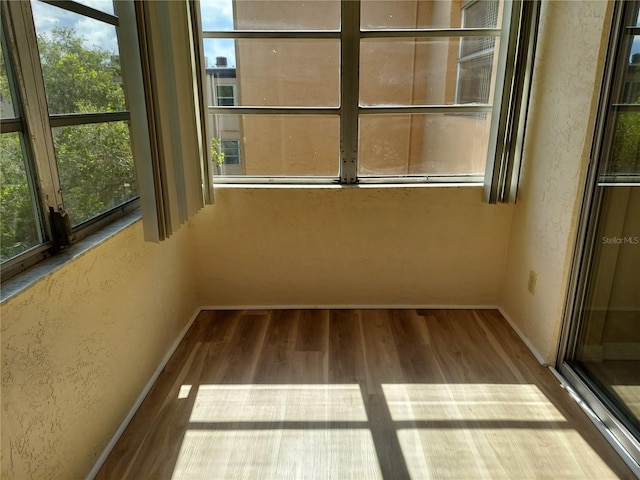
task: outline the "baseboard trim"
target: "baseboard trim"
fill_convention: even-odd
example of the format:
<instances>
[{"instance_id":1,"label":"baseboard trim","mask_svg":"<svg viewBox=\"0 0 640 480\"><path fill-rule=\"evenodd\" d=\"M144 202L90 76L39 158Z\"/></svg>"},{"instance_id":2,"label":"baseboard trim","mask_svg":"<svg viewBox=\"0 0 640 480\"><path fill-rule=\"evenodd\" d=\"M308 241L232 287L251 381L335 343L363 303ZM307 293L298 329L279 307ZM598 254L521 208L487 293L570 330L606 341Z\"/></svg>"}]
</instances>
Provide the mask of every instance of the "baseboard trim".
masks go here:
<instances>
[{"instance_id":1,"label":"baseboard trim","mask_svg":"<svg viewBox=\"0 0 640 480\"><path fill-rule=\"evenodd\" d=\"M319 304L291 305L214 305L202 306L200 310L212 310L216 311L225 310L280 310L303 309L315 310L316 309L354 309L358 310L387 309L449 309L456 310L465 309L488 310L499 310L500 307L496 305L466 305L432 304L411 305L387 304L373 305L369 304L365 305L343 304Z\"/></svg>"},{"instance_id":2,"label":"baseboard trim","mask_svg":"<svg viewBox=\"0 0 640 480\"><path fill-rule=\"evenodd\" d=\"M100 455L87 475L85 480L93 480L100 470L128 425L139 408L173 354L195 320L202 310L202 308L198 308L187 323L160 362L158 366L143 389L133 405Z\"/></svg>"},{"instance_id":3,"label":"baseboard trim","mask_svg":"<svg viewBox=\"0 0 640 480\"><path fill-rule=\"evenodd\" d=\"M498 306L497 309L524 343L534 356L539 363L543 366L547 367L552 366L536 349L532 344L528 338L520 329L502 307Z\"/></svg>"}]
</instances>

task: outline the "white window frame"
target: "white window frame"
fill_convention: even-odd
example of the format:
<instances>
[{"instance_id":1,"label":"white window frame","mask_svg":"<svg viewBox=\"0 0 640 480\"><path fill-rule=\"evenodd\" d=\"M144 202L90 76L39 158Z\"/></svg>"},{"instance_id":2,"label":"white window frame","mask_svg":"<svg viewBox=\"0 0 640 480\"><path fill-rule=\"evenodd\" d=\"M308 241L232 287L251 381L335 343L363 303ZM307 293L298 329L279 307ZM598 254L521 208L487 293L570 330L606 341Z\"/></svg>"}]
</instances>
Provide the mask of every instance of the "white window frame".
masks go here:
<instances>
[{"instance_id":1,"label":"white window frame","mask_svg":"<svg viewBox=\"0 0 640 480\"><path fill-rule=\"evenodd\" d=\"M217 83L219 84L214 84L214 88L215 102L217 106L237 106L237 85L231 84ZM227 96L223 96L219 95L218 89L221 88L227 88L227 87L232 89L232 97ZM231 105L225 105L221 104L220 100L227 100L231 99Z\"/></svg>"},{"instance_id":2,"label":"white window frame","mask_svg":"<svg viewBox=\"0 0 640 480\"><path fill-rule=\"evenodd\" d=\"M485 183L485 198L489 203L515 201L515 196L497 194L493 191L503 191L502 183L511 182L514 175L516 186L519 169L510 164L514 156L509 149L505 154L505 135L498 136L498 128L504 127L509 113L515 106L515 99L522 97L522 82L514 82L519 90L513 93L514 77L530 75L532 60L530 44L535 44L535 35L529 35L529 31L537 32L537 12L540 0L503 0L503 22L501 28L435 28L360 30L360 1L342 0L341 5L341 31L316 31L306 30L288 31L276 30L202 31L202 39L259 39L272 38L339 39L341 44L341 71L340 75L341 105L335 108L299 107L256 107L252 106L208 107L209 115L275 114L280 115L331 115L340 117L340 165L338 177L295 177L215 176L214 183L276 183L289 184L334 183L345 185L364 183ZM493 104L388 106L360 106L359 101L359 72L360 40L368 38L423 38L462 37L466 36L487 36L500 37L507 42L500 49L499 60L500 64L494 81L496 85ZM358 176L358 129L360 115L385 114L412 114L416 113L481 114L492 113L492 122L490 144L485 175L418 175ZM508 137L508 143L522 143L524 121L526 114L526 101L524 107L518 107L517 117L523 120L515 126L514 135ZM516 58L520 61L518 68L506 68L507 61ZM523 49L531 55L516 55ZM511 175L500 175L501 170L507 170ZM531 42L521 42L523 36ZM520 75L519 69L526 70Z\"/></svg>"},{"instance_id":3,"label":"white window frame","mask_svg":"<svg viewBox=\"0 0 640 480\"><path fill-rule=\"evenodd\" d=\"M27 1L6 2L2 1L2 26L6 40L7 56L14 73L14 85L19 105L14 106L20 113L19 121L2 119L2 132L21 131L26 145L27 165L31 193L35 196L42 234L42 240L40 244L3 262L0 267L3 282L63 248L72 244L112 222L138 209L140 202L138 196L90 219L72 228L65 210L53 140L52 128L65 126L122 121L130 122L130 112L126 110L114 112L71 114L49 114L39 54L31 4ZM56 7L115 26L117 32L120 22L119 17L72 1L59 2L42 0Z\"/></svg>"}]
</instances>

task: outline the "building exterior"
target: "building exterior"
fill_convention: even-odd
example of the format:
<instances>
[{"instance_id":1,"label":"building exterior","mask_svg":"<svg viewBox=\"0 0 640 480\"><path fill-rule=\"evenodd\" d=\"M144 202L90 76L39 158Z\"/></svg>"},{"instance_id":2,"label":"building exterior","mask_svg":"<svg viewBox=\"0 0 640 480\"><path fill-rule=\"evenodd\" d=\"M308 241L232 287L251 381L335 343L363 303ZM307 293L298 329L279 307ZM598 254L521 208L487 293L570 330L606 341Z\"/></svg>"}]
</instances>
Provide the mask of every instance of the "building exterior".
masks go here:
<instances>
[{"instance_id":1,"label":"building exterior","mask_svg":"<svg viewBox=\"0 0 640 480\"><path fill-rule=\"evenodd\" d=\"M492 103L497 56L494 52L497 40L492 37L441 37L433 38L362 39L360 51L360 104L370 106L484 104ZM489 114L433 113L428 114L361 115L359 139L359 175L484 175L491 118ZM338 39L235 39L236 97L239 106L306 107L338 107L340 103L340 47ZM226 175L271 176L337 176L340 152L340 126L338 116L249 114L240 116L213 115L213 137L224 138L237 126L241 132L240 148L244 159L242 168L225 169ZM500 2L424 1L412 0L397 2L364 1L362 5L361 25L363 29L379 30L389 28L499 28L501 23ZM335 1L298 3L287 2L233 1L233 29L238 30L299 30L318 31L340 28L340 3ZM207 78L221 88L228 81L211 75L217 69L207 69Z\"/></svg>"},{"instance_id":2,"label":"building exterior","mask_svg":"<svg viewBox=\"0 0 640 480\"><path fill-rule=\"evenodd\" d=\"M212 161L215 175L244 175L244 165L242 161L242 147L241 122L239 116L225 115L210 115L209 134L215 144L211 146L212 152ZM226 57L217 57L215 68L206 68L206 93L209 106L231 106L238 105L238 90L236 68L228 67Z\"/></svg>"}]
</instances>

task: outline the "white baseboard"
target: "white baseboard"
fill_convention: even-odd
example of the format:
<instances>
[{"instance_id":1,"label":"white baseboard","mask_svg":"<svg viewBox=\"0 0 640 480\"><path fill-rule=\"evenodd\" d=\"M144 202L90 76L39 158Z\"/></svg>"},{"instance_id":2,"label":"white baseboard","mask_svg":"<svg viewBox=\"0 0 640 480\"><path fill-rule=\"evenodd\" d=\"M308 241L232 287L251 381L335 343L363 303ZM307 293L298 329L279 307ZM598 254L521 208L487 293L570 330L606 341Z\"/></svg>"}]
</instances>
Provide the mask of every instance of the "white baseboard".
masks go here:
<instances>
[{"instance_id":1,"label":"white baseboard","mask_svg":"<svg viewBox=\"0 0 640 480\"><path fill-rule=\"evenodd\" d=\"M162 371L174 353L178 346L197 317L202 309L199 308L192 316L162 359L156 369L131 408L102 452L87 475L85 480L93 480L113 449L156 381Z\"/></svg>"},{"instance_id":2,"label":"white baseboard","mask_svg":"<svg viewBox=\"0 0 640 480\"><path fill-rule=\"evenodd\" d=\"M540 364L546 367L550 367L550 363L537 351L528 338L520 329L502 307L498 307L498 310L507 321L511 327L525 344Z\"/></svg>"},{"instance_id":3,"label":"white baseboard","mask_svg":"<svg viewBox=\"0 0 640 480\"><path fill-rule=\"evenodd\" d=\"M365 305L341 304L323 304L293 305L216 305L202 306L200 310L231 310L270 310L311 309L353 309L360 310L383 309L416 309L420 310L437 309L467 309L486 310L490 309L497 310L500 308L496 305L451 305L435 304L409 305L389 304L373 305L369 304Z\"/></svg>"}]
</instances>

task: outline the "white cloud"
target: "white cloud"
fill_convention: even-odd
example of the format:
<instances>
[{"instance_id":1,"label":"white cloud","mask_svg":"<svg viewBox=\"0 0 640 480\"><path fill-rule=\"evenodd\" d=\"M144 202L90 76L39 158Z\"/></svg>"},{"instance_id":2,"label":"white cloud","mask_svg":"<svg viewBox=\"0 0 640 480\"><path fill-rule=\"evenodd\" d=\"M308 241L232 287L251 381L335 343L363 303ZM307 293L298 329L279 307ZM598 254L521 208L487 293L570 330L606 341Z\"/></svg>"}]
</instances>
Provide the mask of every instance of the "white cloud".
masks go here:
<instances>
[{"instance_id":1,"label":"white cloud","mask_svg":"<svg viewBox=\"0 0 640 480\"><path fill-rule=\"evenodd\" d=\"M113 15L114 13L113 0L74 0L77 2L93 8Z\"/></svg>"},{"instance_id":2,"label":"white cloud","mask_svg":"<svg viewBox=\"0 0 640 480\"><path fill-rule=\"evenodd\" d=\"M233 30L233 11L232 0L201 0L201 13L203 30Z\"/></svg>"},{"instance_id":3,"label":"white cloud","mask_svg":"<svg viewBox=\"0 0 640 480\"><path fill-rule=\"evenodd\" d=\"M73 29L83 41L84 45L89 48L98 47L116 53L118 49L116 33L115 27L109 24L73 13L60 8L39 2L32 2L33 14L37 34L48 34L54 27L64 27ZM85 3L103 4L105 0L85 0Z\"/></svg>"},{"instance_id":4,"label":"white cloud","mask_svg":"<svg viewBox=\"0 0 640 480\"><path fill-rule=\"evenodd\" d=\"M234 29L232 0L200 0L201 9L202 25L204 31L229 31ZM235 44L234 40L228 39L205 39L204 42L205 55L209 66L215 65L215 58L221 56L227 58L229 67L235 67L236 63L235 54Z\"/></svg>"}]
</instances>

